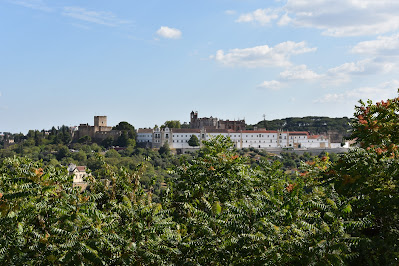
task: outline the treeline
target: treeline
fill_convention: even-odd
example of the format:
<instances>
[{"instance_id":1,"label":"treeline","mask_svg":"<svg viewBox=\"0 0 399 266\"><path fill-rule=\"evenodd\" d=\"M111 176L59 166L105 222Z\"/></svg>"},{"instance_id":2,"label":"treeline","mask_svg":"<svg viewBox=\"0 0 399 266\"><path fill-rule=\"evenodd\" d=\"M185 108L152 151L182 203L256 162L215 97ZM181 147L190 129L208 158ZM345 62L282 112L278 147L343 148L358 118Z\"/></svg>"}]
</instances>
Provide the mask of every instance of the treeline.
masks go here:
<instances>
[{"instance_id":1,"label":"treeline","mask_svg":"<svg viewBox=\"0 0 399 266\"><path fill-rule=\"evenodd\" d=\"M27 134L25 135L21 133L14 133L4 132L4 136L0 141L0 148L4 146L8 141L12 141L12 143L19 143L23 142L27 146L37 146L49 144L69 144L72 140L72 133L69 127L64 125L55 129L54 125L50 130L29 130Z\"/></svg>"},{"instance_id":2,"label":"treeline","mask_svg":"<svg viewBox=\"0 0 399 266\"><path fill-rule=\"evenodd\" d=\"M349 136L351 128L350 124L354 120L347 117L337 118L322 117L312 116L306 117L294 117L281 119L269 120L261 121L254 125L249 126L248 128L251 129L255 126L259 128L265 128L269 130L277 130L302 131L306 131L310 132L314 134L320 134L330 132L336 132L343 136Z\"/></svg>"},{"instance_id":3,"label":"treeline","mask_svg":"<svg viewBox=\"0 0 399 266\"><path fill-rule=\"evenodd\" d=\"M128 147L115 149L105 147L96 143L71 143L67 145L61 144L52 144L51 139L43 139L41 144L36 146L33 140L35 135L33 134L24 135L25 141L20 142L5 149L0 149L0 162L7 158L14 157L26 157L36 161L42 161L44 166L65 167L71 164L87 166L93 176L98 176L102 168L102 164L98 161L98 156L102 156L105 163L116 172L121 166L130 172L135 170L138 164L144 165L146 169L139 181L144 189L153 189L153 200L159 203L159 198L166 189L172 175L170 169L180 165L182 160L191 161L197 153L178 155L171 151L167 144L158 149L141 148L130 145ZM281 162L282 170L286 171L299 168L301 162L311 161L314 159L309 152L301 156L294 153L284 153L280 156L270 154L264 150L251 148L237 151L241 156L248 158L246 163L254 168L258 166L260 161L264 161L273 162L277 161ZM332 158L337 157L333 153Z\"/></svg>"},{"instance_id":4,"label":"treeline","mask_svg":"<svg viewBox=\"0 0 399 266\"><path fill-rule=\"evenodd\" d=\"M55 127L47 131L30 130L25 136L21 133L17 134L7 134L4 139L14 139L14 144L5 148L0 146L0 162L6 158L15 157L26 157L36 161L42 161L44 166L65 167L71 164L86 166L91 172L93 176L97 176L101 170L101 165L98 160L99 155L104 156L103 160L115 171L123 166L127 171L133 171L139 163L145 165L146 170L140 180L141 184L144 189L153 189L153 200L159 203L159 198L166 189L171 176L170 171L173 167L179 166L182 160L186 160L190 161L197 153L178 155L171 151L167 143L159 149L143 148L136 145L135 139L136 135L134 127L126 122L121 122L112 129L122 131L121 137L114 139L110 137L99 141L93 140L88 136L73 139L73 134L67 126ZM282 156L270 154L265 150L260 150L253 148L247 148L236 151L242 156L247 158L247 164L254 168L258 166L260 161L264 161L273 162L277 161L281 162L282 170L286 171L299 169L301 162L313 161L313 157L308 152L300 156L294 153L283 153ZM170 123L176 123L176 121L166 121L164 126ZM198 138L194 146L198 146ZM333 153L332 158L337 157Z\"/></svg>"},{"instance_id":5,"label":"treeline","mask_svg":"<svg viewBox=\"0 0 399 266\"><path fill-rule=\"evenodd\" d=\"M95 143L106 148L113 146L127 147L136 145L136 131L134 127L127 122L122 121L111 129L121 131L121 135L114 139L114 137L110 136L104 139L93 139L88 135L78 138L74 135L77 134L71 128L64 125L57 128L53 126L50 130L29 130L27 134L25 135L21 133L13 133L5 132L3 137L0 141L0 148L3 148L7 143L18 144L26 146L37 146L53 144L59 144L68 145L76 143L87 144Z\"/></svg>"}]
</instances>

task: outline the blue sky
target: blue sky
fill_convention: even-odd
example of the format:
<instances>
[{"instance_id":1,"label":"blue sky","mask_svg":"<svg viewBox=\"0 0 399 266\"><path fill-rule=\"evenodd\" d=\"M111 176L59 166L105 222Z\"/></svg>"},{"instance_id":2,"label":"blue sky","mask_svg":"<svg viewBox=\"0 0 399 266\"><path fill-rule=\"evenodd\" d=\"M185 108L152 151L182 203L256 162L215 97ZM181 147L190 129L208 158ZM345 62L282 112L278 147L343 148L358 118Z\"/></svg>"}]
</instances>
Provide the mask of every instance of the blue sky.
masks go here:
<instances>
[{"instance_id":1,"label":"blue sky","mask_svg":"<svg viewBox=\"0 0 399 266\"><path fill-rule=\"evenodd\" d=\"M47 129L65 124L71 126L87 123L93 124L93 115L107 115L109 124L114 125L121 121L127 121L137 127L152 127L167 120L189 121L189 112L196 109L200 116L212 116L224 119L244 119L250 124L266 119L314 115L336 117L351 116L358 99L380 100L396 96L399 85L398 69L399 45L399 0L289 0L285 1L231 0L174 1L160 0L133 1L129 0L97 1L0 0L0 131L21 132L25 133L30 129Z\"/></svg>"}]
</instances>

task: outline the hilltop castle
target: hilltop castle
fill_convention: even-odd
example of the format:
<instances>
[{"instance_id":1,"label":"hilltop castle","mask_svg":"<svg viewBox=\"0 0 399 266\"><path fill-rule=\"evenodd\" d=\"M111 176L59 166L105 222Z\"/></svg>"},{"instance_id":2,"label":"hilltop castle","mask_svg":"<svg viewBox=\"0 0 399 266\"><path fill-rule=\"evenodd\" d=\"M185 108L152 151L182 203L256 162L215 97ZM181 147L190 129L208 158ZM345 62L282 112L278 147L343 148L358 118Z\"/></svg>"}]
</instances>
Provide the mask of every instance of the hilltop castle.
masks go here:
<instances>
[{"instance_id":1,"label":"hilltop castle","mask_svg":"<svg viewBox=\"0 0 399 266\"><path fill-rule=\"evenodd\" d=\"M112 127L108 126L107 125L107 116L94 116L94 126L90 126L87 122L87 124L80 124L77 131L75 136L78 139L84 136L89 136L93 139L99 140L103 140L110 136L114 138L114 139L118 138L121 134L121 131L117 130L112 130Z\"/></svg>"},{"instance_id":2,"label":"hilltop castle","mask_svg":"<svg viewBox=\"0 0 399 266\"><path fill-rule=\"evenodd\" d=\"M241 130L245 130L246 126L245 120L232 120L234 121L226 120L220 120L217 118L213 118L212 116L209 118L206 117L202 118L198 118L198 112L196 111L197 112L192 111L190 115L190 128L193 129L222 129Z\"/></svg>"}]
</instances>

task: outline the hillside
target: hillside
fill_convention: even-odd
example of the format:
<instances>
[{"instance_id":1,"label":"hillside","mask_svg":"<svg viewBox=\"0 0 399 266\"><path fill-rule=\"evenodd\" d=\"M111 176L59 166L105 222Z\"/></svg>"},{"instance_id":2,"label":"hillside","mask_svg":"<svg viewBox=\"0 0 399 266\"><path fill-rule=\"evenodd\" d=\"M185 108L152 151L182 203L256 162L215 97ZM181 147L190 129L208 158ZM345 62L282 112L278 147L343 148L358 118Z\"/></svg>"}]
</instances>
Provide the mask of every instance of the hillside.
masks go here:
<instances>
[{"instance_id":1,"label":"hillside","mask_svg":"<svg viewBox=\"0 0 399 266\"><path fill-rule=\"evenodd\" d=\"M279 130L277 129L292 131L307 131L313 134L329 134L333 141L341 141L343 137L350 135L351 126L350 125L351 119L347 117L338 118L334 118L314 116L310 116L306 117L293 117L281 119L269 120L261 121L254 125L248 125L247 129L252 129L255 127L261 128L265 128L269 130Z\"/></svg>"}]
</instances>

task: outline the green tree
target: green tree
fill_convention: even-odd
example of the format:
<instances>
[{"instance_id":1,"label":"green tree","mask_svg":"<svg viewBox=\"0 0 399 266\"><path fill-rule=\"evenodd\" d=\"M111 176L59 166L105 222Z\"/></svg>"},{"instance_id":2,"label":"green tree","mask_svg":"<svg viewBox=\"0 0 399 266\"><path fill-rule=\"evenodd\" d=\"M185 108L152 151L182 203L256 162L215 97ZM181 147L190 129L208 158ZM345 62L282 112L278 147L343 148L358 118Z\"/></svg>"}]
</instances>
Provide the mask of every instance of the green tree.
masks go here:
<instances>
[{"instance_id":1,"label":"green tree","mask_svg":"<svg viewBox=\"0 0 399 266\"><path fill-rule=\"evenodd\" d=\"M136 133L135 129L132 125L127 122L123 122L125 121L121 122L116 126L112 128L114 129L112 130L118 130L122 131L122 134L116 139L115 144L122 147L133 146L133 148L136 144Z\"/></svg>"},{"instance_id":2,"label":"green tree","mask_svg":"<svg viewBox=\"0 0 399 266\"><path fill-rule=\"evenodd\" d=\"M92 140L90 136L86 135L87 136L84 136L80 138L79 138L78 142L81 143L88 145L90 143L91 143Z\"/></svg>"},{"instance_id":3,"label":"green tree","mask_svg":"<svg viewBox=\"0 0 399 266\"><path fill-rule=\"evenodd\" d=\"M165 141L165 143L161 146L159 150L159 154L164 155L169 155L170 153L170 149L169 145L167 141Z\"/></svg>"},{"instance_id":4,"label":"green tree","mask_svg":"<svg viewBox=\"0 0 399 266\"><path fill-rule=\"evenodd\" d=\"M68 175L66 169L59 166L44 167L40 162L36 163L24 158L8 158L0 164L0 264L5 265L58 265L62 264L73 265L148 265L171 264L171 258L179 253L174 244L179 240L179 235L173 223L161 205L152 203L151 192L147 193L141 188L139 179L143 171L140 166L132 173L122 170L116 173L99 158L102 165L102 179L97 182L92 177L88 179L90 190L81 191L80 188L71 188L72 177Z\"/></svg>"},{"instance_id":5,"label":"green tree","mask_svg":"<svg viewBox=\"0 0 399 266\"><path fill-rule=\"evenodd\" d=\"M120 158L121 156L116 150L112 149L111 149L105 153L105 157L108 158Z\"/></svg>"},{"instance_id":6,"label":"green tree","mask_svg":"<svg viewBox=\"0 0 399 266\"><path fill-rule=\"evenodd\" d=\"M85 165L87 160L87 156L85 152L82 150L78 151L80 152L75 152L72 154L72 158L77 161L80 165Z\"/></svg>"},{"instance_id":7,"label":"green tree","mask_svg":"<svg viewBox=\"0 0 399 266\"><path fill-rule=\"evenodd\" d=\"M126 131L122 131L122 133L115 142L116 145L122 147L127 147L129 143L129 137L127 132Z\"/></svg>"},{"instance_id":8,"label":"green tree","mask_svg":"<svg viewBox=\"0 0 399 266\"><path fill-rule=\"evenodd\" d=\"M184 255L176 258L175 264L228 265L260 265L335 264L339 265L349 261L352 246L356 244L357 238L352 238L347 233L348 225L361 227L348 219L348 202L341 200L332 185L323 185L318 181L321 171L329 165L328 160L318 160L293 181L281 170L279 164L271 165L265 162L256 169L250 168L245 159L237 155L229 138L218 137L210 141L204 143L205 147L191 162L187 162L177 169L177 174L171 185L170 208L174 211L173 216L181 228L182 239L179 248Z\"/></svg>"},{"instance_id":9,"label":"green tree","mask_svg":"<svg viewBox=\"0 0 399 266\"><path fill-rule=\"evenodd\" d=\"M353 217L367 221L367 226L361 230L353 231L353 234L364 238L358 250L359 254L355 264L362 265L395 265L399 256L399 156L398 148L399 142L398 132L399 126L398 114L399 110L399 98L395 98L373 104L370 100L366 103L360 101L360 105L355 108L355 120L352 125L353 129L352 137L357 139L360 148L352 149L347 153L340 156L339 160L326 173L326 179L334 185L343 198L351 199Z\"/></svg>"},{"instance_id":10,"label":"green tree","mask_svg":"<svg viewBox=\"0 0 399 266\"><path fill-rule=\"evenodd\" d=\"M101 143L101 145L105 147L106 148L108 148L112 146L114 142L114 138L112 136L108 136L108 137L104 139Z\"/></svg>"},{"instance_id":11,"label":"green tree","mask_svg":"<svg viewBox=\"0 0 399 266\"><path fill-rule=\"evenodd\" d=\"M192 147L196 146L200 146L200 142L196 135L191 135L191 136L188 142L189 146L193 146Z\"/></svg>"},{"instance_id":12,"label":"green tree","mask_svg":"<svg viewBox=\"0 0 399 266\"><path fill-rule=\"evenodd\" d=\"M71 142L72 138L72 136L69 127L68 127L64 125L58 130L59 133L57 135L60 140L61 138L61 142L64 144L69 144Z\"/></svg>"},{"instance_id":13,"label":"green tree","mask_svg":"<svg viewBox=\"0 0 399 266\"><path fill-rule=\"evenodd\" d=\"M181 128L181 124L179 120L167 120L169 121L165 121L165 123L160 127L163 128L167 128L165 127L172 128Z\"/></svg>"},{"instance_id":14,"label":"green tree","mask_svg":"<svg viewBox=\"0 0 399 266\"><path fill-rule=\"evenodd\" d=\"M136 137L136 132L134 126L128 123L129 122L121 121L117 126L113 127L113 131L114 130L126 131L130 139L135 139Z\"/></svg>"},{"instance_id":15,"label":"green tree","mask_svg":"<svg viewBox=\"0 0 399 266\"><path fill-rule=\"evenodd\" d=\"M56 155L57 160L61 160L65 157L69 157L71 154L68 147L64 145L62 145L59 149Z\"/></svg>"},{"instance_id":16,"label":"green tree","mask_svg":"<svg viewBox=\"0 0 399 266\"><path fill-rule=\"evenodd\" d=\"M34 134L35 146L40 146L43 142L43 136L41 132L37 130L35 130Z\"/></svg>"}]
</instances>

